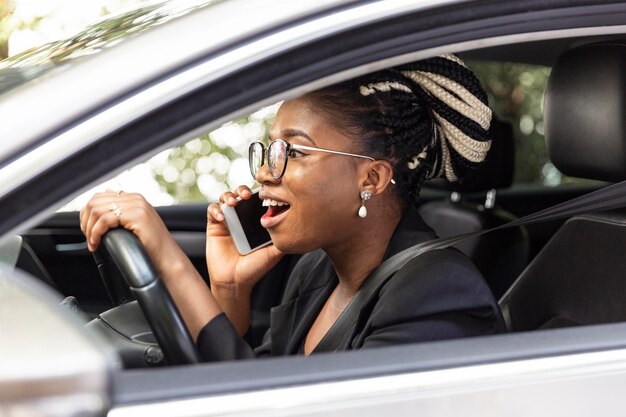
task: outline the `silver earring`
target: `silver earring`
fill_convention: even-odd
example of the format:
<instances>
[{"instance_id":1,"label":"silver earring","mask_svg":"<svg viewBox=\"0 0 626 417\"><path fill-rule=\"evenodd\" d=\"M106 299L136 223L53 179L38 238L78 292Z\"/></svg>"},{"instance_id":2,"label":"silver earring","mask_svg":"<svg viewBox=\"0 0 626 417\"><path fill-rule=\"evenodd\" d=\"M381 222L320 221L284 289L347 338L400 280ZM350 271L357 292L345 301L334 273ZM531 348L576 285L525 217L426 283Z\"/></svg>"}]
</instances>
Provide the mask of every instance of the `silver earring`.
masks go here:
<instances>
[{"instance_id":1,"label":"silver earring","mask_svg":"<svg viewBox=\"0 0 626 417\"><path fill-rule=\"evenodd\" d=\"M358 211L358 213L359 217L364 218L367 216L367 209L365 206L365 201L370 199L372 195L370 191L365 190L360 193L361 200L361 206Z\"/></svg>"}]
</instances>

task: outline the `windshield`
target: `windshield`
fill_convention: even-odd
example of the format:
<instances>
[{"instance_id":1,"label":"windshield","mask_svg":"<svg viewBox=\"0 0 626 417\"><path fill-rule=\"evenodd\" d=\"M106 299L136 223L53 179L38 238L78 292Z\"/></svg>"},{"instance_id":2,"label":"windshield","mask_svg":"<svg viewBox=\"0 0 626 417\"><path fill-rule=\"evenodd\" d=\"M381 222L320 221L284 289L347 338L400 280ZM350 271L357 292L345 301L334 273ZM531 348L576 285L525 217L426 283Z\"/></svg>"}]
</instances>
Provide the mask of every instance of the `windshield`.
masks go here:
<instances>
[{"instance_id":1,"label":"windshield","mask_svg":"<svg viewBox=\"0 0 626 417\"><path fill-rule=\"evenodd\" d=\"M76 62L88 56L95 54L120 42L132 35L142 32L151 27L161 24L199 8L217 3L221 0L179 0L175 1L161 1L142 5L141 7L104 18L90 25L70 38L46 44L42 46L28 50L0 62L0 96L10 90L54 69L66 68Z\"/></svg>"}]
</instances>

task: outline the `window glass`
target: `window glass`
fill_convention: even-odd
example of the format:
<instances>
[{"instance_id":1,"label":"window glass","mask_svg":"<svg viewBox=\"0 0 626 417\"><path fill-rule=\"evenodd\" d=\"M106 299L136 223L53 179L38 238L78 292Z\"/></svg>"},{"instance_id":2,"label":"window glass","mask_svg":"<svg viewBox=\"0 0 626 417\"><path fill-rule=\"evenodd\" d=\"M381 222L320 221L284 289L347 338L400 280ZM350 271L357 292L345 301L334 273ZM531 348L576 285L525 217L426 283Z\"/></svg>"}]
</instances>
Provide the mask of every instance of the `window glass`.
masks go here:
<instances>
[{"instance_id":1,"label":"window glass","mask_svg":"<svg viewBox=\"0 0 626 417\"><path fill-rule=\"evenodd\" d=\"M501 120L512 124L515 140L515 165L514 184L531 184L551 187L570 184L587 184L598 183L598 181L589 180L565 176L550 162L547 152L544 137L543 102L550 71L550 67L506 62L467 61L468 66L474 71L481 80L489 96L489 103L495 114Z\"/></svg>"},{"instance_id":2,"label":"window glass","mask_svg":"<svg viewBox=\"0 0 626 417\"><path fill-rule=\"evenodd\" d=\"M228 123L208 134L192 140L182 146L174 148L159 155L149 161L154 177L161 187L177 201L216 201L221 194L240 185L254 186L255 182L250 173L248 165L248 147L252 141L263 141L268 136L268 132L278 107L274 105L260 110L244 118Z\"/></svg>"},{"instance_id":3,"label":"window glass","mask_svg":"<svg viewBox=\"0 0 626 417\"><path fill-rule=\"evenodd\" d=\"M238 120L227 123L215 130L174 148L163 151L147 161L136 166L84 193L59 211L79 211L94 193L108 189L138 192L145 196L150 203L156 206L170 205L179 203L217 201L221 194L240 185L252 186L255 184L248 167L248 146L253 141L265 141L268 136L268 132L280 103L262 109Z\"/></svg>"},{"instance_id":4,"label":"window glass","mask_svg":"<svg viewBox=\"0 0 626 417\"><path fill-rule=\"evenodd\" d=\"M66 206L63 210L79 210L93 193L107 188L141 192L153 205L168 205L187 202L216 201L223 192L243 184L251 186L255 183L249 173L247 159L247 148L252 140L264 140L280 103L260 110L246 117L230 122L215 130L183 145L162 152L149 160L84 194ZM562 174L549 160L544 139L543 100L550 71L550 67L505 62L467 61L468 65L481 80L489 96L489 102L497 118L512 124L515 140L515 164L514 185L532 185L553 187L571 184L592 184L598 181L569 177Z\"/></svg>"},{"instance_id":5,"label":"window glass","mask_svg":"<svg viewBox=\"0 0 626 417\"><path fill-rule=\"evenodd\" d=\"M516 167L514 179L514 183L528 183L550 185L558 185L560 175L549 163L543 135L543 98L550 70L546 67L509 63L490 62L467 62L481 80L488 93L490 106L500 120L506 121L512 124L516 145L515 153L516 157Z\"/></svg>"}]
</instances>

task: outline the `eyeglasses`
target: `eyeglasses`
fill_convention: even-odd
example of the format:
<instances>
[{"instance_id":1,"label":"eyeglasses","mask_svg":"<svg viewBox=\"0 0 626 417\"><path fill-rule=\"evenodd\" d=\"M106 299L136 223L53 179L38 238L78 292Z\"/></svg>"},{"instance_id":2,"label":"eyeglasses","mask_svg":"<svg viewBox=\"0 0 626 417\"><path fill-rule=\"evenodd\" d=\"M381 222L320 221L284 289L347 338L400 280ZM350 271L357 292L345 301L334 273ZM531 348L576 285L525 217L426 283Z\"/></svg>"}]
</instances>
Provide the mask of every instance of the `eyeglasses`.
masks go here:
<instances>
[{"instance_id":1,"label":"eyeglasses","mask_svg":"<svg viewBox=\"0 0 626 417\"><path fill-rule=\"evenodd\" d=\"M282 139L276 139L270 143L267 149L267 157L269 172L275 180L282 178L286 169L288 159L293 157L292 151L297 151L302 150L324 152L334 154L354 157L367 159L374 161L375 159L367 156L325 149L293 144L289 143ZM266 151L263 143L259 142L253 142L249 148L249 165L252 176L256 178L258 171L264 165Z\"/></svg>"}]
</instances>

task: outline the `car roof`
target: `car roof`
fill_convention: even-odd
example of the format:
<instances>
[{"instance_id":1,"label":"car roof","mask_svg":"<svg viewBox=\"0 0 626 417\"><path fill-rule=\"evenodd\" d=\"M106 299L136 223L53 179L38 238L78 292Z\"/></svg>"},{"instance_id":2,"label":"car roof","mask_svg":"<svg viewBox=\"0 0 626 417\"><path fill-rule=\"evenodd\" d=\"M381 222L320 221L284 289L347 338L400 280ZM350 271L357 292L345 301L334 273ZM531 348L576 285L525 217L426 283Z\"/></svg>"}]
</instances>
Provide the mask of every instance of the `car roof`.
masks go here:
<instances>
[{"instance_id":1,"label":"car roof","mask_svg":"<svg viewBox=\"0 0 626 417\"><path fill-rule=\"evenodd\" d=\"M181 16L130 37L122 42L95 55L81 58L75 65L67 66L61 71L53 71L0 97L0 108L4 121L0 137L10 133L12 140L0 147L0 161L14 148L46 135L84 114L106 105L116 98L127 94L149 82L176 71L202 57L210 56L260 34L318 13L336 8L350 1L322 0L311 3L282 0L273 1L273 6L281 13L269 13L266 1L230 0L219 2L207 2L211 7L196 8ZM26 123L25 110L35 123ZM248 13L237 13L245 8ZM57 48L63 47L62 42Z\"/></svg>"}]
</instances>

